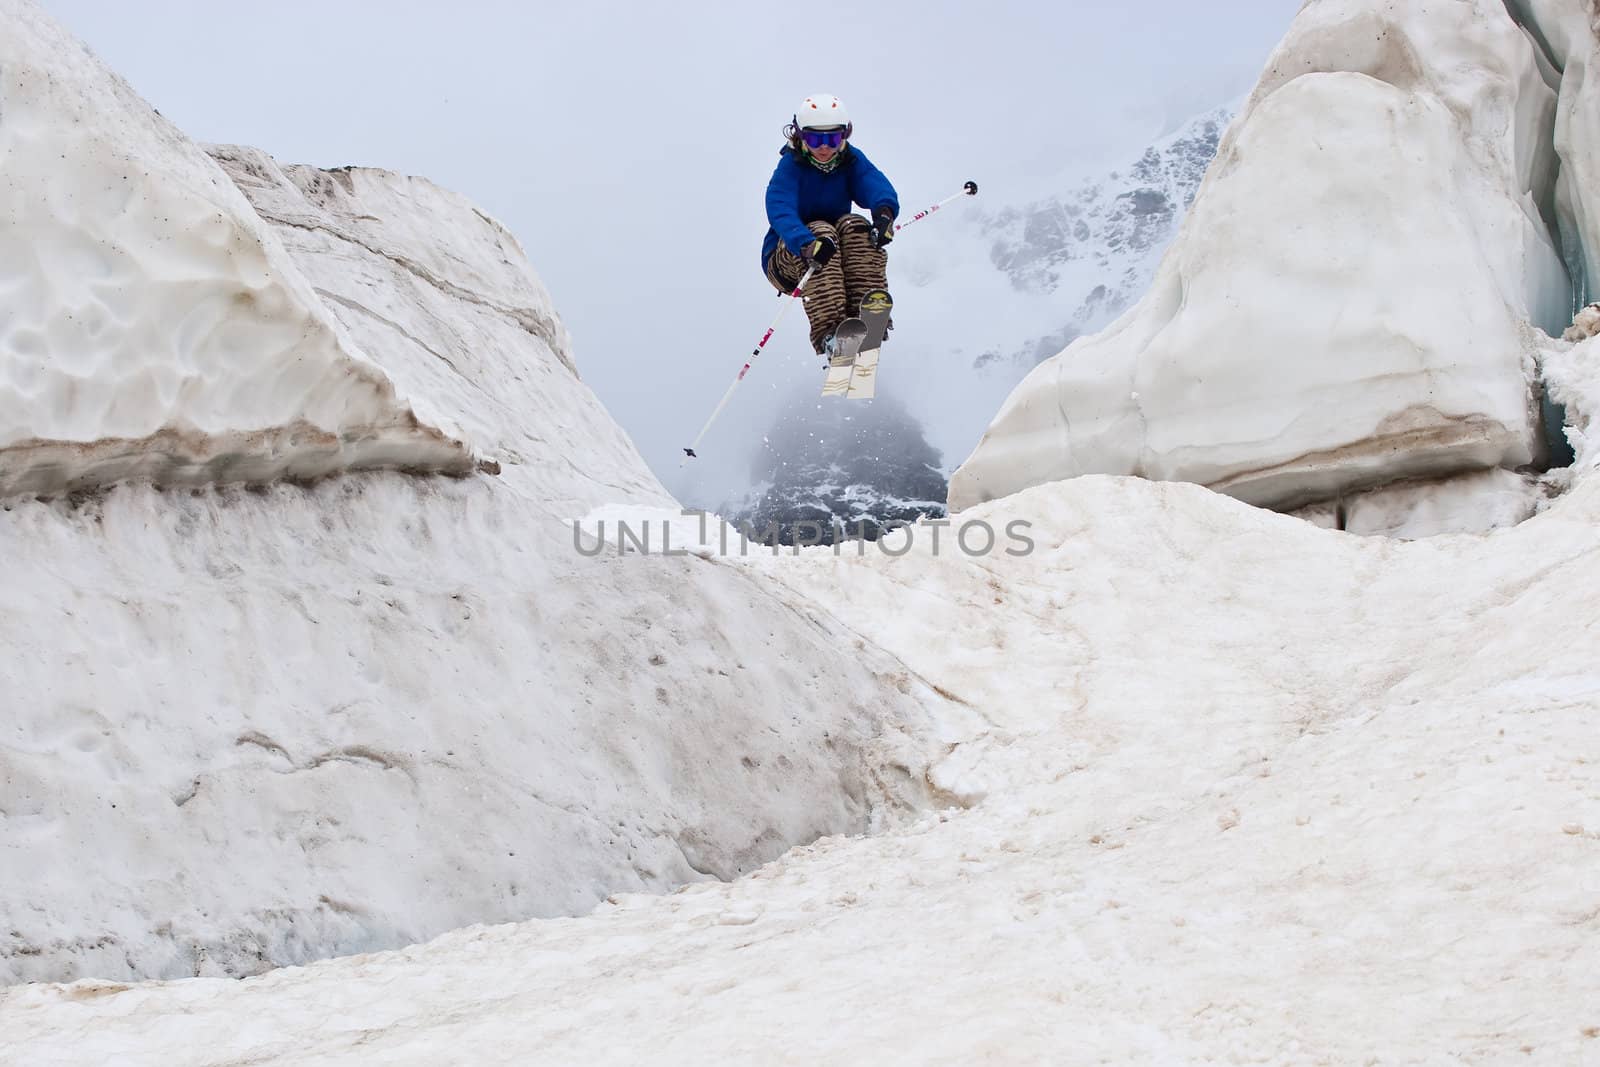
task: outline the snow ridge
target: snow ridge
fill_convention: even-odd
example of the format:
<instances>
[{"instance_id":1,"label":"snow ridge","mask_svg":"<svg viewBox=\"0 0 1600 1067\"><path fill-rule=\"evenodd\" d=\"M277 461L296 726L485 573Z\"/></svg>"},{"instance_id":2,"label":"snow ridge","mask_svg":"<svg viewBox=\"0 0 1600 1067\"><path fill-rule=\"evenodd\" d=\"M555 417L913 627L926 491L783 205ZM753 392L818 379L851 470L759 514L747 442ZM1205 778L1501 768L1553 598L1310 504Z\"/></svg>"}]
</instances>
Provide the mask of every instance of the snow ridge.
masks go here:
<instances>
[{"instance_id":1,"label":"snow ridge","mask_svg":"<svg viewBox=\"0 0 1600 1067\"><path fill-rule=\"evenodd\" d=\"M31 987L6 993L0 1049L33 1062L55 1055L172 1065L222 1060L364 1062L373 1058L698 1063L708 1059L1121 1062L1580 1062L1600 1037L1592 993L1600 946L1592 935L1600 829L1595 603L1600 603L1600 487L1586 480L1539 518L1496 536L1403 543L1341 536L1186 485L1091 477L1028 490L971 512L994 526L1029 520L1034 552L977 558L919 548L902 556L756 553L734 565L828 611L839 631L868 636L954 700L930 781L970 809L934 813L872 837L826 837L729 884L695 884L669 896L615 895L585 919L460 930L410 950L326 962L239 982ZM1549 619L1565 622L1563 641L1548 640ZM826 1017L826 1027L771 1024Z\"/></svg>"},{"instance_id":2,"label":"snow ridge","mask_svg":"<svg viewBox=\"0 0 1600 1067\"><path fill-rule=\"evenodd\" d=\"M204 154L26 0L2 0L0 51L0 148L7 180L0 188L0 216L12 221L0 234L0 495L82 490L132 477L182 485L315 477L339 470L375 466L458 474L471 472L477 458L469 442L429 422L337 324L246 201Z\"/></svg>"},{"instance_id":3,"label":"snow ridge","mask_svg":"<svg viewBox=\"0 0 1600 1067\"><path fill-rule=\"evenodd\" d=\"M564 326L515 240L485 213L427 181L376 170L285 167L249 148L202 153L26 1L0 0L0 380L39 386L24 416L75 448L105 448L108 430L129 435L124 467L0 447L0 473L47 496L0 500L0 637L7 704L0 720L0 981L243 975L336 954L400 946L469 924L582 913L615 891L663 891L692 880L733 877L817 836L883 827L930 802L924 771L938 740L926 720L945 703L889 656L869 648L840 661L837 630L822 614L711 560L585 554L572 520L600 504L679 510L578 375ZM457 474L497 465L498 477L441 478L340 467L350 459ZM167 461L137 434L191 433L198 458ZM262 482L169 491L136 478ZM345 472L307 483L286 475Z\"/></svg>"}]
</instances>

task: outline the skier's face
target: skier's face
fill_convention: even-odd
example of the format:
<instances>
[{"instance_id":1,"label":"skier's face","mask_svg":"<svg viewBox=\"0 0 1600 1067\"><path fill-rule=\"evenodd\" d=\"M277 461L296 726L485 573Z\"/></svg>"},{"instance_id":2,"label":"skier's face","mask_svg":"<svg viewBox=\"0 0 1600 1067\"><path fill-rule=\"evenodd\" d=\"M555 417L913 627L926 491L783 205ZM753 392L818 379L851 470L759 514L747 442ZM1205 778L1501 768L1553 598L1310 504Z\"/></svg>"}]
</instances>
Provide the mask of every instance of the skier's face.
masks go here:
<instances>
[{"instance_id":1,"label":"skier's face","mask_svg":"<svg viewBox=\"0 0 1600 1067\"><path fill-rule=\"evenodd\" d=\"M803 130L801 136L807 151L820 162L825 163L829 161L842 149L846 132L841 126L825 130Z\"/></svg>"}]
</instances>

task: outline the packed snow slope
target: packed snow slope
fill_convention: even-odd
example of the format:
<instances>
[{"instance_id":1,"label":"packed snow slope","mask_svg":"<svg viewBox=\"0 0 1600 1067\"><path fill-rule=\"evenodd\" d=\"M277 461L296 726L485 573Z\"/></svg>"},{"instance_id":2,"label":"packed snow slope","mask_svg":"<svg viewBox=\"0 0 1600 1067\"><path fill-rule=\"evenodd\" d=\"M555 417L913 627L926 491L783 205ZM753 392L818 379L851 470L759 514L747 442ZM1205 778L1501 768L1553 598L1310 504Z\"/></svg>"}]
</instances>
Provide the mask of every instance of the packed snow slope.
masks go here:
<instances>
[{"instance_id":1,"label":"packed snow slope","mask_svg":"<svg viewBox=\"0 0 1600 1067\"><path fill-rule=\"evenodd\" d=\"M1414 542L1355 538L1189 485L1097 476L1037 485L883 544L744 556L709 543L685 556L581 550L568 519L591 514L673 526L674 546L698 536L579 378L561 322L510 235L456 196L392 173L286 167L245 148L194 149L161 123L130 124L124 157L164 193L204 179L269 257L288 321L340 343L324 366L372 367L395 396L427 397L415 434L502 472L457 478L357 471L321 481L162 490L140 480L70 497L9 496L0 506L0 677L0 961L5 979L93 979L0 992L0 1062L39 1063L927 1061L1579 1062L1600 1052L1600 475L1600 339L1557 341L1522 332L1554 248L1507 192L1507 131L1534 129L1512 98L1559 125L1555 42L1523 55L1480 5L1385 5L1366 42L1335 4L1312 3L1297 28L1372 54L1262 93L1259 116L1311 92L1387 100L1378 129L1458 152L1461 220L1482 242L1434 265L1477 284L1446 309L1489 331L1513 329L1568 417L1577 458L1565 496L1514 529ZM1311 323L1382 346L1418 324L1363 286L1395 278L1347 266L1324 283L1343 287L1344 317ZM1470 347L1434 375L1440 396L1532 394ZM215 373L230 397L206 441L243 431L269 350ZM21 0L0 0L4 46L69 49L63 72L87 60ZM120 206L57 199L40 182L6 202L5 230ZM1251 268L1235 227L1233 299L1262 284L1305 295L1270 240ZM148 976L251 974L281 963L400 945L474 923L565 915L519 925L469 926L423 946L313 963L248 979L122 984ZM119 349L118 368L184 338L185 317L148 308L151 343ZM1245 174L1295 111L1225 145L1223 167ZM1553 155L1516 136L1515 175L1543 173L1560 229ZM1389 226L1408 224L1396 202L1364 194L1336 201L1345 220L1370 206ZM1303 377L1280 398L1318 410L1343 396ZM1402 99L1352 65L1435 86ZM1457 236L1424 198L1411 236ZM99 484L119 470L79 463L52 485ZM1437 190L1392 159L1379 167L1411 194ZM286 437L284 474L326 439ZM1388 146L1352 117L1340 146ZM47 289L40 307L0 298L6 315L53 315ZM90 343L67 333L48 373ZM1439 441L1422 431L1395 443L1428 454ZM130 99L84 75L86 98ZM28 109L0 97L0 131ZM175 482L228 476L201 463Z\"/></svg>"},{"instance_id":2,"label":"packed snow slope","mask_svg":"<svg viewBox=\"0 0 1600 1067\"><path fill-rule=\"evenodd\" d=\"M1556 178L1592 169L1594 110L1578 113L1586 66L1570 62L1561 78L1501 3L1485 0L1446 4L1407 0L1375 4L1314 0L1304 6L1224 141L1146 299L1098 335L1077 341L1024 379L950 484L953 511L1059 477L1097 471L1199 482L1260 505L1288 508L1404 478L1539 464L1545 453L1537 380L1540 336L1563 328L1574 307L1560 232L1583 238L1600 186ZM1588 0L1549 0L1550 22L1569 30L1567 48L1592 56L1597 37Z\"/></svg>"},{"instance_id":3,"label":"packed snow slope","mask_svg":"<svg viewBox=\"0 0 1600 1067\"><path fill-rule=\"evenodd\" d=\"M22 987L0 997L0 1055L36 1065L110 1059L125 1064L596 1062L1579 1063L1600 1054L1600 488L1592 413L1600 396L1600 339L1552 355L1568 403L1583 421L1577 485L1543 514L1508 531L1407 542L1327 531L1190 485L1091 476L1034 488L963 514L1000 535L993 552L967 555L955 528L915 527L905 554L818 548L776 558L705 550L701 565L773 587L798 611L825 604L839 632L884 649L953 699L938 720L949 747L928 778L965 805L871 837L827 837L729 884L695 884L669 896L618 895L586 917L456 931L427 946L288 969L250 980Z\"/></svg>"},{"instance_id":4,"label":"packed snow slope","mask_svg":"<svg viewBox=\"0 0 1600 1067\"><path fill-rule=\"evenodd\" d=\"M0 494L87 489L131 476L188 484L312 476L368 465L465 474L473 465L472 449L458 432L406 397L331 316L270 231L218 166L27 0L0 0L0 355Z\"/></svg>"},{"instance_id":5,"label":"packed snow slope","mask_svg":"<svg viewBox=\"0 0 1600 1067\"><path fill-rule=\"evenodd\" d=\"M845 656L830 618L779 597L744 573L658 553L619 560L580 554L568 519L601 504L677 507L577 374L565 329L517 243L495 220L425 181L374 171L284 167L246 148L199 150L25 1L0 0L0 271L0 366L12 387L0 416L7 489L98 488L74 494L0 499L0 708L0 981L254 974L275 965L410 943L471 923L584 912L608 894L736 875L822 834L864 831L928 801L924 752L940 745L923 721L942 702L875 646ZM359 471L309 484L282 478L366 464L467 473L476 459L501 473L460 478ZM142 473L186 488L103 481Z\"/></svg>"}]
</instances>

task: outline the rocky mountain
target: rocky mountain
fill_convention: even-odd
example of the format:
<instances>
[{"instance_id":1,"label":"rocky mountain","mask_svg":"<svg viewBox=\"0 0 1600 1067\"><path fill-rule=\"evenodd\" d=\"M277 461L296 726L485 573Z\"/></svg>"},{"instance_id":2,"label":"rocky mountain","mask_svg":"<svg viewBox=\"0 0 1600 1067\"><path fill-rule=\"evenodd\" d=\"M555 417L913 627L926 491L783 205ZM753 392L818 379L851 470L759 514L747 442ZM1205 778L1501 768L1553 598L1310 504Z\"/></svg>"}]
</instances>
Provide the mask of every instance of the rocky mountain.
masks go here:
<instances>
[{"instance_id":1,"label":"rocky mountain","mask_svg":"<svg viewBox=\"0 0 1600 1067\"><path fill-rule=\"evenodd\" d=\"M1103 325L1143 294L1196 193L1232 114L1232 107L1218 107L1193 118L1176 131L1149 146L1132 164L1073 184L1060 194L1004 207L986 217L983 228L990 241L989 258L1017 290L1058 300L1062 322L1058 330L1021 339L997 337L995 345L978 356L974 365L1011 364L1023 371L1060 351L1076 337Z\"/></svg>"},{"instance_id":2,"label":"rocky mountain","mask_svg":"<svg viewBox=\"0 0 1600 1067\"><path fill-rule=\"evenodd\" d=\"M807 404L796 398L765 436L750 473L755 487L745 500L726 510L734 522L766 543L792 544L799 539L832 544L844 538L876 539L889 525L943 515L946 484L938 451L927 442L922 426L903 405L888 397L866 402L830 401Z\"/></svg>"}]
</instances>

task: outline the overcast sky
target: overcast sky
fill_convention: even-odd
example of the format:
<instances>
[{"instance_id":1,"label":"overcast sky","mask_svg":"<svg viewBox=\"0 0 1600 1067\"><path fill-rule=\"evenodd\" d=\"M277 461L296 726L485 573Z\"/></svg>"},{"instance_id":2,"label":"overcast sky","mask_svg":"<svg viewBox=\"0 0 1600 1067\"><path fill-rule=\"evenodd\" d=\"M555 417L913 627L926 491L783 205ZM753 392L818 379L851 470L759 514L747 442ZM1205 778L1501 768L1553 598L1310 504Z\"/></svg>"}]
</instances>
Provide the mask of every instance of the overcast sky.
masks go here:
<instances>
[{"instance_id":1,"label":"overcast sky","mask_svg":"<svg viewBox=\"0 0 1600 1067\"><path fill-rule=\"evenodd\" d=\"M660 477L683 498L697 495L678 470L679 450L699 428L775 310L774 296L758 271L765 185L776 159L780 128L808 92L836 92L853 112L857 140L894 181L908 210L952 192L969 176L992 198L1070 165L1116 162L1175 122L1246 91L1300 4L1295 0L1101 2L921 0L669 4L524 0L278 0L271 4L208 0L39 0L157 108L198 141L253 144L285 162L375 166L426 176L473 199L518 235L572 333L580 372L631 435ZM762 359L810 359L797 314Z\"/></svg>"}]
</instances>

